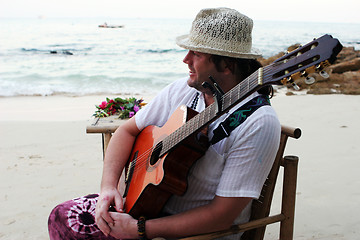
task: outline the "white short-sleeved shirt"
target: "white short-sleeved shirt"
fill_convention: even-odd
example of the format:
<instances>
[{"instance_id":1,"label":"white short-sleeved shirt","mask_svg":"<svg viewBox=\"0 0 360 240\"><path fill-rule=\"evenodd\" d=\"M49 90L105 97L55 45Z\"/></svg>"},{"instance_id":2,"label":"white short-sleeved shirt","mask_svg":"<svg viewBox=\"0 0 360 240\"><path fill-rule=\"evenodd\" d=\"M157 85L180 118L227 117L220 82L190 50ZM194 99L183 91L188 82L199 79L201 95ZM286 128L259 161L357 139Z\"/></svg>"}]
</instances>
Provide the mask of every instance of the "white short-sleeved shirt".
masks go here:
<instances>
[{"instance_id":1,"label":"white short-sleeved shirt","mask_svg":"<svg viewBox=\"0 0 360 240\"><path fill-rule=\"evenodd\" d=\"M263 106L257 110L250 116L239 126L233 130L230 136L209 147L204 156L199 159L192 168L188 177L188 188L186 193L182 196L173 196L166 205L164 211L171 214L182 212L203 205L208 204L216 195L224 197L243 197L258 198L260 194L263 184L270 170L279 145L281 129L279 121L275 112L271 106ZM157 97L135 115L136 124L139 129L142 129L149 125L155 125L160 127L164 125L173 112L181 105L186 105L199 112L205 109L205 103L202 93L187 85L187 78L183 78L171 84L161 91ZM213 130L233 112L246 102L258 95L257 91L251 95L234 107L227 113L211 124L208 131L209 139L213 136ZM250 215L251 203L242 212L235 221L236 224L247 222Z\"/></svg>"}]
</instances>

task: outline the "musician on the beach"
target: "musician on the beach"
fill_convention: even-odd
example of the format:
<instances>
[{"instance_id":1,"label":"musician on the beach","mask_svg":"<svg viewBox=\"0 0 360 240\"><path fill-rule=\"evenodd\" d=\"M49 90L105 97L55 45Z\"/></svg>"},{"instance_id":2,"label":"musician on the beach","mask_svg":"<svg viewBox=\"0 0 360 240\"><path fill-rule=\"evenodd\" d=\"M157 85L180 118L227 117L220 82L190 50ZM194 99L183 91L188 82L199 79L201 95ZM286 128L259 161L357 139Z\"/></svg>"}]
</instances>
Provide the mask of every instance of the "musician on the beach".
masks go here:
<instances>
[{"instance_id":1,"label":"musician on the beach","mask_svg":"<svg viewBox=\"0 0 360 240\"><path fill-rule=\"evenodd\" d=\"M224 8L204 9L196 16L189 35L178 37L176 41L179 46L189 50L183 61L189 68L189 77L174 82L164 89L159 95L132 118L119 127L112 137L105 155L100 195L91 195L66 202L54 209L49 219L49 231L51 239L94 239L121 239L152 238L156 237L175 238L226 229L232 225L249 221L252 199L258 198L265 180L270 170L279 145L280 135L280 123L272 107L268 103L260 107L249 116L227 136L217 141L212 141L204 156L199 159L191 169L188 178L188 189L183 196L172 196L166 204L160 217L153 219L135 219L123 211L123 200L118 188L119 179L128 160L136 136L146 127L150 125L163 126L174 111L183 104L199 112L215 102L212 87L204 87L203 82L210 82L209 76L213 77L225 93L258 69L261 65L255 59L260 57L260 53L252 47L252 20L232 9ZM214 137L214 129L242 105L255 98L266 98L271 91L266 87L250 95L202 131L207 133L209 141ZM93 214L96 203L95 222L93 222ZM113 205L116 211L108 211ZM239 240L239 235L232 236ZM85 216L83 212L91 213Z\"/></svg>"}]
</instances>

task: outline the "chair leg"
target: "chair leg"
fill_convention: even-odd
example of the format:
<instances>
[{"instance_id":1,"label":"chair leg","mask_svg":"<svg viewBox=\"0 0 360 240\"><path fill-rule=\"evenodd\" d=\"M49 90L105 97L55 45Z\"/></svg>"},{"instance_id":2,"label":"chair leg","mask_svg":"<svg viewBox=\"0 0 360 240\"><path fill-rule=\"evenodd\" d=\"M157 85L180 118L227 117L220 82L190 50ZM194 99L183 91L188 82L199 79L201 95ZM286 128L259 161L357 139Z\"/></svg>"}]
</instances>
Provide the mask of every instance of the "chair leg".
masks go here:
<instances>
[{"instance_id":1,"label":"chair leg","mask_svg":"<svg viewBox=\"0 0 360 240\"><path fill-rule=\"evenodd\" d=\"M298 160L299 160L297 156L285 156L283 164L284 164L284 173L283 186L282 209L282 213L286 218L281 222L280 227L280 240L292 240L293 238L294 221L295 211L296 187L297 178Z\"/></svg>"},{"instance_id":2,"label":"chair leg","mask_svg":"<svg viewBox=\"0 0 360 240\"><path fill-rule=\"evenodd\" d=\"M102 136L102 142L103 154L103 158L104 160L106 150L110 141L110 140L112 136L112 134L110 133L103 133Z\"/></svg>"}]
</instances>

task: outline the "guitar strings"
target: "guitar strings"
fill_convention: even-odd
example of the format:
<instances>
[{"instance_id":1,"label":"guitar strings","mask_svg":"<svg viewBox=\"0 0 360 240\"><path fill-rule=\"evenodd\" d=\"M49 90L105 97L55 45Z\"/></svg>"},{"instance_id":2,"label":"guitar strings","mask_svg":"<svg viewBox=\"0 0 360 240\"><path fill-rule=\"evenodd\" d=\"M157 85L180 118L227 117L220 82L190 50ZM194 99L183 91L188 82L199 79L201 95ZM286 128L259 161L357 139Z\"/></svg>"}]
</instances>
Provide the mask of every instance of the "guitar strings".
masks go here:
<instances>
[{"instance_id":1,"label":"guitar strings","mask_svg":"<svg viewBox=\"0 0 360 240\"><path fill-rule=\"evenodd\" d=\"M131 165L131 169L135 172L142 168L148 163L148 158L150 158L150 153L153 152L158 149L159 144L156 144L155 148L153 147L152 147L148 149L139 156L137 157L135 165ZM246 92L239 95L243 95L250 91L249 87L252 89L258 85L256 81L252 81L250 84L249 82L254 76L257 71L255 73L249 76L248 80L246 80L246 81L248 88ZM241 84L239 84L230 91L222 96L222 99L226 98L227 96L232 95L235 90L238 94L244 91L244 87L242 90L241 88ZM264 70L264 74L268 72L268 70L266 70L265 72ZM238 88L240 89L235 89Z\"/></svg>"},{"instance_id":2,"label":"guitar strings","mask_svg":"<svg viewBox=\"0 0 360 240\"><path fill-rule=\"evenodd\" d=\"M249 93L251 88L252 89L253 89L259 85L257 79L258 81L258 71L256 71L252 74L246 79L228 92L226 93L222 96L222 100L228 97L231 99L231 98L234 93L235 92L238 96L237 100L238 99L239 99L247 93ZM159 147L158 148L159 144L157 143L155 147L156 148L152 147L147 150L137 157L136 162L139 164L132 165L131 167L135 172L137 167L137 169L144 167L143 166L147 164L149 156L149 154L155 150L157 151ZM270 65L264 67L263 74L263 79L267 79L267 76L271 71L270 67L274 64L270 64ZM193 122L198 115L195 116L186 123ZM247 84L247 88L242 86L243 85ZM164 139L165 140L173 134L173 133ZM223 100L221 104L224 104ZM230 103L229 107L232 104ZM212 105L208 106L211 107ZM209 113L211 113L210 110ZM179 129L175 130L176 131Z\"/></svg>"},{"instance_id":3,"label":"guitar strings","mask_svg":"<svg viewBox=\"0 0 360 240\"><path fill-rule=\"evenodd\" d=\"M231 98L234 93L235 92L238 96L237 100L238 99L239 99L245 95L245 94L250 92L250 89L255 89L255 87L259 86L258 79L258 71L255 71L254 73L250 75L247 79L226 93L222 96L222 100L224 99L228 97L231 99ZM147 160L152 156L148 155L155 150L157 151L159 147L158 148L159 144L158 142L155 147L156 148L152 147L148 149L139 156L137 157L136 162L139 164L131 165L131 169L135 172L139 169L143 168L148 162ZM271 71L271 69L268 69L274 64L270 64L270 65L264 67L263 74L263 79L261 80L265 80L269 77L267 76ZM186 124L192 123L196 120L200 120L198 115L195 116L195 117L189 120ZM172 136L177 131L184 126L185 125L183 125L165 138L163 141L167 139ZM210 107L203 110L209 109L207 114L210 114L212 105L208 106ZM244 85L247 84L247 89L246 87L242 87L242 85ZM222 106L224 109L224 102L222 101ZM167 152L172 149L173 148L169 148ZM233 103L230 103L229 107Z\"/></svg>"},{"instance_id":4,"label":"guitar strings","mask_svg":"<svg viewBox=\"0 0 360 240\"><path fill-rule=\"evenodd\" d=\"M228 97L231 99L231 95L235 93L239 96L238 99L245 95L246 93L250 92L250 89L253 89L259 85L257 80L258 76L257 77L258 71L256 71L252 74L246 79L228 92L226 93L222 96L222 100ZM130 171L130 169L134 172L135 172L141 169L146 165L148 164L148 160L151 156L150 153L151 153L158 150L159 149L161 144L157 143L155 147L153 146L146 150L144 152L137 156L135 165L130 165L130 167L128 171ZM265 79L267 74L272 71L266 67L265 68L263 72L264 76ZM181 128L182 127L180 127L171 134L166 137L163 141L165 141L176 131ZM194 121L196 116L200 115L196 115L195 117L189 120L186 124L187 124ZM246 83L247 89L246 87L242 87L242 85L245 85ZM221 104L224 104L223 100ZM211 104L209 107L212 106Z\"/></svg>"}]
</instances>

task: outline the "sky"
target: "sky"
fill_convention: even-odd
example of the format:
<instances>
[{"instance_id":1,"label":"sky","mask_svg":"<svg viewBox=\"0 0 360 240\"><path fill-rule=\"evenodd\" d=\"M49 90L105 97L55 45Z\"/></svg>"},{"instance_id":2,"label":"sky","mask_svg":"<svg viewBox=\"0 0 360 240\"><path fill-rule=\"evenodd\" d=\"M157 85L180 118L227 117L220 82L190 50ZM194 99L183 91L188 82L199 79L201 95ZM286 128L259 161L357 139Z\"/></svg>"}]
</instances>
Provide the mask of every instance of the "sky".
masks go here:
<instances>
[{"instance_id":1,"label":"sky","mask_svg":"<svg viewBox=\"0 0 360 240\"><path fill-rule=\"evenodd\" d=\"M43 17L47 18L60 17L87 17L118 18L188 18L193 19L200 9L210 7L228 7L233 8L250 17L255 20L295 21L308 22L335 22L356 23L360 24L360 0L304 0L300 1L286 0L210 0L179 0L175 1L171 0L0 0L0 18L34 18Z\"/></svg>"}]
</instances>

